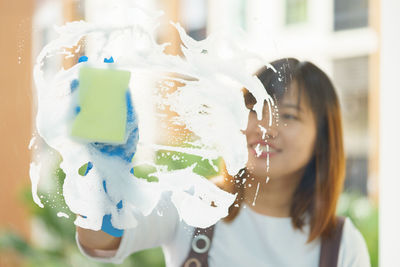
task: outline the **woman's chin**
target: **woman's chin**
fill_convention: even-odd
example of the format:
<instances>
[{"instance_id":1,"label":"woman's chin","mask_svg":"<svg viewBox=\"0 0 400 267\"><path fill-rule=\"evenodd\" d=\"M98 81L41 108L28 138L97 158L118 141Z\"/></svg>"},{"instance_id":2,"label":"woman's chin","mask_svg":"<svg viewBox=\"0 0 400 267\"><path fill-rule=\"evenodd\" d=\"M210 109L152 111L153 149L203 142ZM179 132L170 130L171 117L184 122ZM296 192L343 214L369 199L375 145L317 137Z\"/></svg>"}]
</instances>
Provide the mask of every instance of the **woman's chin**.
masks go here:
<instances>
[{"instance_id":1,"label":"woman's chin","mask_svg":"<svg viewBox=\"0 0 400 267\"><path fill-rule=\"evenodd\" d=\"M256 159L252 159L252 160L248 162L246 166L249 171L253 173L264 173L266 174L271 171L271 163L269 164L264 160Z\"/></svg>"},{"instance_id":2,"label":"woman's chin","mask_svg":"<svg viewBox=\"0 0 400 267\"><path fill-rule=\"evenodd\" d=\"M268 170L267 172L267 168L256 168L249 166L247 166L247 169L249 173L249 177L247 178L253 178L257 180L262 179L266 179L271 174Z\"/></svg>"}]
</instances>

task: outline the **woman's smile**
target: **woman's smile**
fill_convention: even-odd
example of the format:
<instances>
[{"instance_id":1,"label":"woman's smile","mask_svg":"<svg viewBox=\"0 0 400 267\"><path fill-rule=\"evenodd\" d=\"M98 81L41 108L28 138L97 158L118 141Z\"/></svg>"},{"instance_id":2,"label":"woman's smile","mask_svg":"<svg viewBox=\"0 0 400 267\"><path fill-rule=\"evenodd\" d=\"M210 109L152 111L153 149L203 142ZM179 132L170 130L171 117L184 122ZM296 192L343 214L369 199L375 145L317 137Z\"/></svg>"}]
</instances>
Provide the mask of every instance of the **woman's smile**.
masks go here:
<instances>
[{"instance_id":1,"label":"woman's smile","mask_svg":"<svg viewBox=\"0 0 400 267\"><path fill-rule=\"evenodd\" d=\"M250 143L249 148L252 153L258 158L265 159L268 157L270 158L275 156L279 153L281 153L281 149L276 148L276 146L270 143L263 140L260 140Z\"/></svg>"}]
</instances>

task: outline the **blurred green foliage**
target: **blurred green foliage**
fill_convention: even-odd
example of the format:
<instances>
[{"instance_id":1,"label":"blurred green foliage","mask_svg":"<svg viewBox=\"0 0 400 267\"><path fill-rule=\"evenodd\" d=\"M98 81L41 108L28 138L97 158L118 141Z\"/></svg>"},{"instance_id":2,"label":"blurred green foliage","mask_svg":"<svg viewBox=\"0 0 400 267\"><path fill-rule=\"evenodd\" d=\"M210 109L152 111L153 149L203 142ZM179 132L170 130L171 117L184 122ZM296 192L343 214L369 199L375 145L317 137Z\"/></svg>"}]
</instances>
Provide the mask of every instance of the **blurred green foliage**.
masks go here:
<instances>
[{"instance_id":1,"label":"blurred green foliage","mask_svg":"<svg viewBox=\"0 0 400 267\"><path fill-rule=\"evenodd\" d=\"M379 245L378 224L379 220L378 215L379 215L378 208L377 204L373 203L371 200L357 192L344 192L341 196L339 201L337 213L343 216L349 217L361 233L366 241L371 261L371 267L378 267L379 263L378 253Z\"/></svg>"},{"instance_id":2,"label":"blurred green foliage","mask_svg":"<svg viewBox=\"0 0 400 267\"><path fill-rule=\"evenodd\" d=\"M53 174L55 182L53 187L45 192L38 192L46 208L39 208L33 201L30 188L22 195L34 218L42 226L37 231L43 232L43 245L37 244L30 244L14 233L3 230L0 234L0 251L12 249L20 255L28 267L79 266L97 267L114 266L110 264L99 263L88 259L79 252L75 240L75 226L73 222L76 216L71 213L66 205L62 192L62 187L65 175L59 167ZM378 209L366 198L356 193L343 193L340 199L338 207L338 213L351 218L366 240L371 258L372 267L378 267ZM169 171L194 166L194 172L206 177L210 177L218 174L218 167L220 163L220 159L212 161L204 160L201 157L182 153L166 151L159 151L156 156L156 165L166 165ZM147 266L158 267L165 266L164 258L161 248L156 248L138 252L127 258L121 266L140 267ZM157 170L152 166L148 165L135 166L135 175L149 181L157 181L157 178L151 175ZM59 211L67 214L69 218L56 216ZM87 167L83 166L80 172L84 173Z\"/></svg>"},{"instance_id":3,"label":"blurred green foliage","mask_svg":"<svg viewBox=\"0 0 400 267\"><path fill-rule=\"evenodd\" d=\"M216 175L220 172L219 167L221 161L221 157L215 160L210 160L204 159L200 156L177 152L172 152L160 150L157 155L155 161L157 165L162 165L167 166L169 171L174 170L183 169L190 166L194 166L193 172L208 178Z\"/></svg>"}]
</instances>

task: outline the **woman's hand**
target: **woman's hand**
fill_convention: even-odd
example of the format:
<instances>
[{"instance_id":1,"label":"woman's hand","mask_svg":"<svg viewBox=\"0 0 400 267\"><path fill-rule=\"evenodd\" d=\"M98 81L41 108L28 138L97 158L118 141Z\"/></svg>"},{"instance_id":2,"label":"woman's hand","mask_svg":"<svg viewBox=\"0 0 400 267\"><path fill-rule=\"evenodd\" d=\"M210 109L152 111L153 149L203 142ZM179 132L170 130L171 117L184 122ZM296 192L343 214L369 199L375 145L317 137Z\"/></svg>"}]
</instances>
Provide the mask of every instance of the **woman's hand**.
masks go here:
<instances>
[{"instance_id":1,"label":"woman's hand","mask_svg":"<svg viewBox=\"0 0 400 267\"><path fill-rule=\"evenodd\" d=\"M115 162L114 157L121 161L130 164L135 153L138 140L138 128L137 117L134 110L128 85L130 74L125 71L97 69L86 69L85 76L80 73L80 79L85 82L82 88L80 88L81 81L75 80L71 82L71 92L86 89L80 94L86 97L83 101L78 103L76 115L78 117L81 110L80 104L85 102L85 117L80 120L78 125L76 122L74 126L79 125L83 128L79 129L74 132L88 136L99 136L96 125L99 125L99 131L112 126L107 124L107 120L100 120L96 117L98 114L98 106L101 105L101 114L107 118L107 114L117 114L121 105L126 104L126 114L119 112L119 116L126 116L125 125L125 142L117 144L106 141L99 142L94 140L88 144L88 150L104 159L110 158L110 163ZM123 231L112 226L111 219L111 214L104 214L101 224L101 231L95 231L77 227L80 242L85 248L98 249L114 249L118 247ZM120 98L124 96L126 101L113 101L113 104L107 102L115 96ZM89 161L86 166L85 177L93 166L93 162ZM108 185L104 179L101 183L105 193L108 194L107 189ZM122 200L115 204L118 210L122 209L123 204ZM121 85L121 79L116 79L122 75L125 80ZM98 167L97 172L102 176L102 168ZM112 81L115 82L116 89L115 94L113 88ZM100 84L108 84L107 88L102 88ZM98 99L102 103L95 103ZM118 110L106 110L111 108ZM104 95L97 96L103 92ZM133 174L133 167L130 172ZM112 123L108 117L108 122ZM81 218L85 219L84 214ZM125 95L122 94L125 90ZM108 81L101 81L105 79ZM108 140L107 138L102 140Z\"/></svg>"},{"instance_id":2,"label":"woman's hand","mask_svg":"<svg viewBox=\"0 0 400 267\"><path fill-rule=\"evenodd\" d=\"M78 240L81 245L89 254L93 254L94 250L117 250L121 241L121 237L115 237L106 233L102 230L96 231L82 228L77 225L76 230L78 234Z\"/></svg>"}]
</instances>

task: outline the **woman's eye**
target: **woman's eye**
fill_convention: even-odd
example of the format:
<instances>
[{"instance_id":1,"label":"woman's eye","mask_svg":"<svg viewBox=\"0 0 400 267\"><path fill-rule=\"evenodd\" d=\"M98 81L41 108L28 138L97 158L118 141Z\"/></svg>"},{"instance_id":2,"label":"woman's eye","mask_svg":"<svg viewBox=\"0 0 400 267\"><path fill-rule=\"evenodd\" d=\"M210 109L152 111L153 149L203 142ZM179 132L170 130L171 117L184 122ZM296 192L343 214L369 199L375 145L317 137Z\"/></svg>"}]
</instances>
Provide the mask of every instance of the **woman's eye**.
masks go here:
<instances>
[{"instance_id":1,"label":"woman's eye","mask_svg":"<svg viewBox=\"0 0 400 267\"><path fill-rule=\"evenodd\" d=\"M290 119L297 120L298 118L298 117L292 114L285 113L280 116L284 119L287 119L292 120Z\"/></svg>"}]
</instances>

